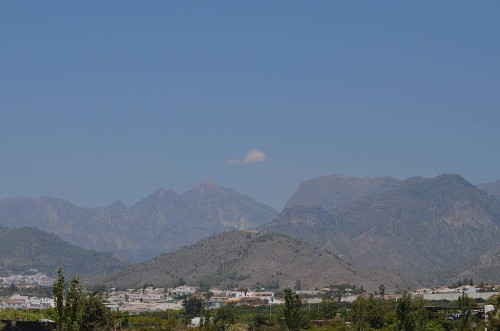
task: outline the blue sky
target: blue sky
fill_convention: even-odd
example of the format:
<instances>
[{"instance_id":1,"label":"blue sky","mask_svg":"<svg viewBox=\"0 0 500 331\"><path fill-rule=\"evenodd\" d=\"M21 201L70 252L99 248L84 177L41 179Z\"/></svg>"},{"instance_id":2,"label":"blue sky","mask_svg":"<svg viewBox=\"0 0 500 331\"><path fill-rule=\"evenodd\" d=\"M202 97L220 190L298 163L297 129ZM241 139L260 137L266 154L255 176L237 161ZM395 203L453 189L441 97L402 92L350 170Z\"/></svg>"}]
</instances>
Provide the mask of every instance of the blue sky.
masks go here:
<instances>
[{"instance_id":1,"label":"blue sky","mask_svg":"<svg viewBox=\"0 0 500 331\"><path fill-rule=\"evenodd\" d=\"M182 193L204 180L211 180L280 209L302 180L334 172L355 176L393 176L403 179L414 175L433 176L443 173L459 173L474 184L500 179L500 129L500 46L498 42L500 4L496 1L368 1L364 2L338 1L212 1L208 2L170 1L50 1L4 1L0 3L0 197L52 195L85 206L104 206L118 199L129 205L162 186ZM241 161L252 148L266 154L261 163L226 162L231 159Z\"/></svg>"}]
</instances>

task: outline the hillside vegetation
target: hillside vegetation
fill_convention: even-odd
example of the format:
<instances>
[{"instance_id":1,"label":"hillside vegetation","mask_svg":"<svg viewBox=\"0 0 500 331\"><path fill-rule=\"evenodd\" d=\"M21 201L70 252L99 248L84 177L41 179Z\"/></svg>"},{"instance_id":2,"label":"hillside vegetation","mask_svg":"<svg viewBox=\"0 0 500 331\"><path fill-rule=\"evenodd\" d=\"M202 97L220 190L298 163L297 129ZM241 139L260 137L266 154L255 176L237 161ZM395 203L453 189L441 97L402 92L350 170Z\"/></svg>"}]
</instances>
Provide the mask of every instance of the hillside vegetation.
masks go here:
<instances>
[{"instance_id":1,"label":"hillside vegetation","mask_svg":"<svg viewBox=\"0 0 500 331\"><path fill-rule=\"evenodd\" d=\"M304 288L312 288L342 283L362 285L366 288L377 288L382 280L392 284L390 288L405 288L410 285L415 285L401 275L390 270L375 270L371 272L359 271L341 260L333 253L320 249L283 235L266 233L243 231L233 231L214 236L172 253L168 253L142 263L137 264L107 277L88 279L89 283L113 285L120 287L139 287L146 283L158 286L170 286L185 282L192 285L204 284L229 287L260 285L268 289L293 287L296 280L300 280Z\"/></svg>"},{"instance_id":2,"label":"hillside vegetation","mask_svg":"<svg viewBox=\"0 0 500 331\"><path fill-rule=\"evenodd\" d=\"M35 228L26 227L14 229L8 229L4 227L0 227L0 264L3 268L18 272L28 270L34 268L44 273L51 275L55 274L59 266L65 269L69 275L79 275L84 276L108 273L117 270L126 266L126 264L108 253L104 253L80 248L63 241L53 234L46 233Z\"/></svg>"}]
</instances>

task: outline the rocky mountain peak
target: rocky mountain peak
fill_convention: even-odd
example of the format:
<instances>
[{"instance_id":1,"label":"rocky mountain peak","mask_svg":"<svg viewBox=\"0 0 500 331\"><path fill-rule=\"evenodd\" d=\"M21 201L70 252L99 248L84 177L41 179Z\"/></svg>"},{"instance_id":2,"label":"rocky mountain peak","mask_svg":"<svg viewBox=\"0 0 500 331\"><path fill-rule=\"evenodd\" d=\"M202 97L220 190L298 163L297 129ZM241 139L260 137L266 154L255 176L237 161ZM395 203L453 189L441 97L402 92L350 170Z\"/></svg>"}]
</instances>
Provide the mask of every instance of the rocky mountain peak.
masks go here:
<instances>
[{"instance_id":1,"label":"rocky mountain peak","mask_svg":"<svg viewBox=\"0 0 500 331\"><path fill-rule=\"evenodd\" d=\"M401 183L398 179L391 177L351 177L340 174L332 174L315 178L302 182L296 191L286 204L284 208L300 205L320 206L326 209L339 207L376 193L384 191L393 187Z\"/></svg>"},{"instance_id":2,"label":"rocky mountain peak","mask_svg":"<svg viewBox=\"0 0 500 331\"><path fill-rule=\"evenodd\" d=\"M229 190L223 188L214 182L210 181L203 181L190 191L194 192L198 194L208 194L208 193L225 191Z\"/></svg>"},{"instance_id":3,"label":"rocky mountain peak","mask_svg":"<svg viewBox=\"0 0 500 331\"><path fill-rule=\"evenodd\" d=\"M127 209L127 206L120 201L117 200L106 207L105 208L105 209L112 210L120 210Z\"/></svg>"},{"instance_id":4,"label":"rocky mountain peak","mask_svg":"<svg viewBox=\"0 0 500 331\"><path fill-rule=\"evenodd\" d=\"M435 178L436 181L449 185L450 184L458 185L462 185L467 187L470 188L474 188L474 185L473 185L466 180L461 176L457 174L443 174L436 177Z\"/></svg>"},{"instance_id":5,"label":"rocky mountain peak","mask_svg":"<svg viewBox=\"0 0 500 331\"><path fill-rule=\"evenodd\" d=\"M138 202L138 204L144 202L152 201L157 202L167 201L172 200L179 199L180 196L175 191L168 189L160 188L155 191L151 194L145 198Z\"/></svg>"},{"instance_id":6,"label":"rocky mountain peak","mask_svg":"<svg viewBox=\"0 0 500 331\"><path fill-rule=\"evenodd\" d=\"M499 180L488 183L482 184L477 186L478 188L484 191L490 195L494 197L498 200L500 200L500 180Z\"/></svg>"},{"instance_id":7,"label":"rocky mountain peak","mask_svg":"<svg viewBox=\"0 0 500 331\"><path fill-rule=\"evenodd\" d=\"M444 174L432 178L418 177L411 177L403 182L400 187L402 192L408 193L414 196L418 196L429 199L444 198L450 199L454 197L462 196L468 194L477 194L481 195L482 192L473 185L460 176L455 174Z\"/></svg>"}]
</instances>

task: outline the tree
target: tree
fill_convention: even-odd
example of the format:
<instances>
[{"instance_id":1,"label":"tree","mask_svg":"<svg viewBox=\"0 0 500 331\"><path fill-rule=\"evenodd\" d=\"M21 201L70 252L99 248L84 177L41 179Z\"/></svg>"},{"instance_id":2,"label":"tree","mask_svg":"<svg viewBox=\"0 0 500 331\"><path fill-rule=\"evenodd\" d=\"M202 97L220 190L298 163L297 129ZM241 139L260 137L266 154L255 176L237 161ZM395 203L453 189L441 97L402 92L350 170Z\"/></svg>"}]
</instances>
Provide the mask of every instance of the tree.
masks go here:
<instances>
[{"instance_id":1,"label":"tree","mask_svg":"<svg viewBox=\"0 0 500 331\"><path fill-rule=\"evenodd\" d=\"M338 303L340 303L342 298L342 291L338 290L336 291L335 291L334 295L337 300Z\"/></svg>"},{"instance_id":2,"label":"tree","mask_svg":"<svg viewBox=\"0 0 500 331\"><path fill-rule=\"evenodd\" d=\"M251 319L251 321L248 326L248 331L256 331L261 329L262 328L269 327L273 325L273 321L265 315L261 314L255 314Z\"/></svg>"},{"instance_id":3,"label":"tree","mask_svg":"<svg viewBox=\"0 0 500 331\"><path fill-rule=\"evenodd\" d=\"M103 329L107 326L111 325L112 319L108 310L104 304L104 300L101 294L97 293L89 293L83 296L80 321L80 331L89 331Z\"/></svg>"},{"instance_id":4,"label":"tree","mask_svg":"<svg viewBox=\"0 0 500 331\"><path fill-rule=\"evenodd\" d=\"M295 283L294 289L297 290L301 290L301 282L298 278Z\"/></svg>"},{"instance_id":5,"label":"tree","mask_svg":"<svg viewBox=\"0 0 500 331\"><path fill-rule=\"evenodd\" d=\"M285 307L284 310L284 319L285 325L289 331L299 331L304 321L301 308L302 306L301 301L299 295L293 293L290 288L284 290Z\"/></svg>"},{"instance_id":6,"label":"tree","mask_svg":"<svg viewBox=\"0 0 500 331\"><path fill-rule=\"evenodd\" d=\"M69 289L67 293L65 307L64 311L65 317L65 322L67 330L71 330L78 331L81 324L82 311L83 305L82 306L83 297L83 290L79 282L79 278L71 278Z\"/></svg>"},{"instance_id":7,"label":"tree","mask_svg":"<svg viewBox=\"0 0 500 331\"><path fill-rule=\"evenodd\" d=\"M500 331L500 295L496 295L492 297L491 297L487 300L487 304L490 304L494 306L494 310L488 313L488 326L487 324L488 330Z\"/></svg>"},{"instance_id":8,"label":"tree","mask_svg":"<svg viewBox=\"0 0 500 331\"><path fill-rule=\"evenodd\" d=\"M468 329L472 321L472 309L474 304L474 300L470 298L463 292L461 297L458 298L458 307L460 316L459 323L459 327L461 331Z\"/></svg>"},{"instance_id":9,"label":"tree","mask_svg":"<svg viewBox=\"0 0 500 331\"><path fill-rule=\"evenodd\" d=\"M218 309L215 315L214 320L214 325L216 326L216 330L219 331L226 331L235 321L235 317L234 313L231 309L223 307L223 308Z\"/></svg>"},{"instance_id":10,"label":"tree","mask_svg":"<svg viewBox=\"0 0 500 331\"><path fill-rule=\"evenodd\" d=\"M384 324L384 318L382 310L382 306L386 302L382 300L375 300L374 295L370 295L366 301L366 315L365 320L369 323L370 327L376 329L380 329Z\"/></svg>"},{"instance_id":11,"label":"tree","mask_svg":"<svg viewBox=\"0 0 500 331\"><path fill-rule=\"evenodd\" d=\"M411 331L415 330L414 325L414 321L412 317L411 310L411 294L405 291L397 302L396 307L396 317L397 315L396 330L399 331Z\"/></svg>"},{"instance_id":12,"label":"tree","mask_svg":"<svg viewBox=\"0 0 500 331\"><path fill-rule=\"evenodd\" d=\"M63 330L64 320L64 301L65 281L62 269L59 266L57 279L53 285L53 292L55 304L56 316L55 320L59 330Z\"/></svg>"},{"instance_id":13,"label":"tree","mask_svg":"<svg viewBox=\"0 0 500 331\"><path fill-rule=\"evenodd\" d=\"M427 323L428 319L428 313L424 305L424 301L422 298L418 298L414 300L412 304L413 308L413 317L414 321L415 331L422 331L426 330Z\"/></svg>"},{"instance_id":14,"label":"tree","mask_svg":"<svg viewBox=\"0 0 500 331\"><path fill-rule=\"evenodd\" d=\"M205 293L210 291L210 285L207 283L202 282L204 281L200 281L199 286L200 293L201 292Z\"/></svg>"},{"instance_id":15,"label":"tree","mask_svg":"<svg viewBox=\"0 0 500 331\"><path fill-rule=\"evenodd\" d=\"M368 328L367 317L366 318L367 312L367 307L368 303L366 298L362 296L360 296L353 302L351 311L353 324L354 324L354 330L360 331L365 329Z\"/></svg>"},{"instance_id":16,"label":"tree","mask_svg":"<svg viewBox=\"0 0 500 331\"><path fill-rule=\"evenodd\" d=\"M57 280L53 283L53 293L54 293L56 321L58 330L71 331L90 331L102 329L112 324L113 319L104 305L102 298L99 294L92 294L87 292L85 288L81 286L78 278L73 278L70 280L69 289L65 291L66 284L64 278L63 271L59 267Z\"/></svg>"},{"instance_id":17,"label":"tree","mask_svg":"<svg viewBox=\"0 0 500 331\"><path fill-rule=\"evenodd\" d=\"M370 295L369 297L360 296L353 302L351 312L351 316L352 322L354 326L354 330L364 330L379 329L384 326L384 314L383 307L384 309L387 301L376 300L374 296Z\"/></svg>"},{"instance_id":18,"label":"tree","mask_svg":"<svg viewBox=\"0 0 500 331\"><path fill-rule=\"evenodd\" d=\"M320 308L321 316L324 319L333 319L337 315L338 305L334 298L330 296L326 297L325 296L320 304Z\"/></svg>"},{"instance_id":19,"label":"tree","mask_svg":"<svg viewBox=\"0 0 500 331\"><path fill-rule=\"evenodd\" d=\"M202 309L203 304L201 300L194 296L188 297L190 298L185 299L182 305L183 305L186 315L191 316L189 317L199 316Z\"/></svg>"},{"instance_id":20,"label":"tree","mask_svg":"<svg viewBox=\"0 0 500 331\"><path fill-rule=\"evenodd\" d=\"M384 300L385 292L385 286L384 284L380 284L379 287L379 292L381 301L382 300Z\"/></svg>"},{"instance_id":21,"label":"tree","mask_svg":"<svg viewBox=\"0 0 500 331\"><path fill-rule=\"evenodd\" d=\"M202 309L201 313L200 314L200 329L204 330L205 331L213 331L215 330L215 326L211 317L211 314L209 309Z\"/></svg>"}]
</instances>

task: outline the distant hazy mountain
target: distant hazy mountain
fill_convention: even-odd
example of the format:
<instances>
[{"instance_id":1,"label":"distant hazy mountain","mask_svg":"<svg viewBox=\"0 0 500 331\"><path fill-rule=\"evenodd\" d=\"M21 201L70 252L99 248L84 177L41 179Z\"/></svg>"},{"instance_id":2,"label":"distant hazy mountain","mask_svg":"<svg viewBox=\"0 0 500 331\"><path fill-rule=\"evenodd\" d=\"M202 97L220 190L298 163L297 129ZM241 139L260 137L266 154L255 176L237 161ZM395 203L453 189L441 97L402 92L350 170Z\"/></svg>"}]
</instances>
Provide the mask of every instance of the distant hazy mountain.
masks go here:
<instances>
[{"instance_id":1,"label":"distant hazy mountain","mask_svg":"<svg viewBox=\"0 0 500 331\"><path fill-rule=\"evenodd\" d=\"M332 213L319 206L293 206L285 209L274 217L271 221L261 226L259 230L272 233L283 233L289 236L309 243L315 246L321 247L325 246L325 238L333 234L339 233L338 225Z\"/></svg>"},{"instance_id":2,"label":"distant hazy mountain","mask_svg":"<svg viewBox=\"0 0 500 331\"><path fill-rule=\"evenodd\" d=\"M339 207L368 196L388 189L398 185L400 181L392 177L381 177L377 178L367 177L360 178L354 177L350 177L338 174L333 174L308 180L300 184L299 188L287 202L285 208L301 205L319 206L326 209Z\"/></svg>"},{"instance_id":3,"label":"distant hazy mountain","mask_svg":"<svg viewBox=\"0 0 500 331\"><path fill-rule=\"evenodd\" d=\"M82 208L63 200L46 197L35 199L21 198L5 199L0 201L0 225L11 227L32 226L57 235L73 244L90 249L113 252L130 261L139 261L190 244L215 233L233 229L249 229L264 223L277 212L272 208L254 201L249 197L211 183L205 182L192 190L180 195L170 190L161 189L128 208L119 201L103 208Z\"/></svg>"},{"instance_id":4,"label":"distant hazy mountain","mask_svg":"<svg viewBox=\"0 0 500 331\"><path fill-rule=\"evenodd\" d=\"M67 275L77 275L86 276L107 273L117 270L127 265L110 254L93 251L74 246L62 240L56 236L31 227L25 227L14 229L10 229L0 226L0 267L14 271L24 271L33 268L50 275L55 275L58 266L62 267Z\"/></svg>"},{"instance_id":5,"label":"distant hazy mountain","mask_svg":"<svg viewBox=\"0 0 500 331\"><path fill-rule=\"evenodd\" d=\"M391 267L412 272L422 283L438 282L455 275L458 268L476 259L485 251L500 241L500 204L495 200L457 175L442 175L431 179L418 177L411 178L394 187L334 209L315 208L296 206L285 210L259 229L266 231L280 232L298 238L311 244L329 249L347 261L359 266Z\"/></svg>"},{"instance_id":6,"label":"distant hazy mountain","mask_svg":"<svg viewBox=\"0 0 500 331\"><path fill-rule=\"evenodd\" d=\"M500 201L500 180L498 180L496 181L479 185L477 187L482 190L486 192Z\"/></svg>"},{"instance_id":7,"label":"distant hazy mountain","mask_svg":"<svg viewBox=\"0 0 500 331\"><path fill-rule=\"evenodd\" d=\"M206 218L209 222L223 226L226 230L235 229L245 230L248 229L254 229L268 220L278 212L272 208L255 201L248 196L240 194L231 189L223 188L212 182L204 182L193 189L182 194L181 198L185 204L196 210L200 217Z\"/></svg>"},{"instance_id":8,"label":"distant hazy mountain","mask_svg":"<svg viewBox=\"0 0 500 331\"><path fill-rule=\"evenodd\" d=\"M396 272L387 269L357 270L330 252L316 248L286 236L246 231L233 231L216 235L172 253L167 253L148 261L131 266L124 270L102 278L93 278L86 281L94 284L103 284L121 287L139 287L146 283L162 286L171 286L182 280L192 285L198 285L202 282L206 284L227 287L251 286L258 284L266 288L278 288L293 287L296 280L300 280L303 288L313 289L318 286L345 283L362 285L367 289L376 289L382 281L392 288L404 288L415 285Z\"/></svg>"}]
</instances>

